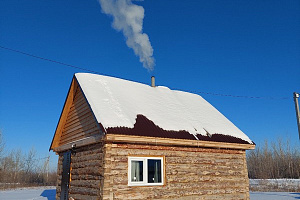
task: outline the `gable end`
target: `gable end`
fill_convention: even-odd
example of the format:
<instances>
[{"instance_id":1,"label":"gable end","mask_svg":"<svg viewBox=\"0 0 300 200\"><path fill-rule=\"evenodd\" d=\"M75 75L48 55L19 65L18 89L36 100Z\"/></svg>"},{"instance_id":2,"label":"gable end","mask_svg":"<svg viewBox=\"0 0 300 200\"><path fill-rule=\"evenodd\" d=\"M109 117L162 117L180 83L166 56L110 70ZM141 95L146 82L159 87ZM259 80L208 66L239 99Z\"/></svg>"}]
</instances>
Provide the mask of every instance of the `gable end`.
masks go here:
<instances>
[{"instance_id":1,"label":"gable end","mask_svg":"<svg viewBox=\"0 0 300 200\"><path fill-rule=\"evenodd\" d=\"M95 118L94 114L91 109L75 77L74 77L71 84L64 107L59 120L53 139L52 143L49 150L54 150L60 146L68 144L88 138L93 137L99 136L103 132Z\"/></svg>"}]
</instances>

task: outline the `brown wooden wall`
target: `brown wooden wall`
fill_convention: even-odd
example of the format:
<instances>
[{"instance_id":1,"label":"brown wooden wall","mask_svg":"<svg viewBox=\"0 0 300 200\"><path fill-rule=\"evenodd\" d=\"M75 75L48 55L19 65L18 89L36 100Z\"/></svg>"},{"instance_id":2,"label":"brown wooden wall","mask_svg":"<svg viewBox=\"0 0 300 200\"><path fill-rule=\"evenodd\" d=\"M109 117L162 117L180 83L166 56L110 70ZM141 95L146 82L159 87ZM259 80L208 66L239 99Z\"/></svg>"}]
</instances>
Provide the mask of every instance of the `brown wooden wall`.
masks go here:
<instances>
[{"instance_id":1,"label":"brown wooden wall","mask_svg":"<svg viewBox=\"0 0 300 200\"><path fill-rule=\"evenodd\" d=\"M155 146L140 145L120 144L105 144L105 157L103 199L106 200L145 199L167 199L188 200L205 199L240 200L249 199L249 183L244 150L231 150L211 149L188 147L177 147ZM136 155L140 156L145 155L165 156L166 162L166 186L128 186L128 155Z\"/></svg>"},{"instance_id":2,"label":"brown wooden wall","mask_svg":"<svg viewBox=\"0 0 300 200\"><path fill-rule=\"evenodd\" d=\"M60 199L61 187L62 174L63 170L63 154L61 154L63 153L59 154L58 162L57 171L57 177L56 192L56 200L59 200Z\"/></svg>"},{"instance_id":3,"label":"brown wooden wall","mask_svg":"<svg viewBox=\"0 0 300 200\"><path fill-rule=\"evenodd\" d=\"M71 174L69 188L69 197L73 197L76 200L98 200L102 199L102 195L103 175L103 163L104 159L103 150L103 143L94 144L76 149L76 154L73 153L71 156L71 168L70 172ZM56 199L59 200L60 198L61 187L62 167L62 163L63 159L62 154L59 157L58 169L57 190Z\"/></svg>"},{"instance_id":4,"label":"brown wooden wall","mask_svg":"<svg viewBox=\"0 0 300 200\"><path fill-rule=\"evenodd\" d=\"M74 141L90 136L97 134L100 134L100 130L98 125L85 98L82 93L79 87L77 86L74 97L74 99L67 116L66 122L63 127L62 134L60 138L59 146Z\"/></svg>"}]
</instances>

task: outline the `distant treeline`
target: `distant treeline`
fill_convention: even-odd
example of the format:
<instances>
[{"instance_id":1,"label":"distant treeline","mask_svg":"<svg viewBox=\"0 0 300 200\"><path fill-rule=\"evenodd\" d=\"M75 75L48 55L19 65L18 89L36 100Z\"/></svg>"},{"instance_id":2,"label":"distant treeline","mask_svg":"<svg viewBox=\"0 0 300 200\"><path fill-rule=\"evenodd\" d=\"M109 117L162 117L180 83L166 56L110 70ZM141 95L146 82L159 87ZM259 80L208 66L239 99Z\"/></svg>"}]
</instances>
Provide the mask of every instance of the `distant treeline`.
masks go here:
<instances>
[{"instance_id":1,"label":"distant treeline","mask_svg":"<svg viewBox=\"0 0 300 200\"><path fill-rule=\"evenodd\" d=\"M36 152L33 147L28 153L24 153L20 150L13 150L9 152L6 151L5 146L3 139L2 133L0 131L0 189L7 188L28 186L49 185L56 185L56 171L49 171L49 159L48 157L41 159L37 158Z\"/></svg>"},{"instance_id":2,"label":"distant treeline","mask_svg":"<svg viewBox=\"0 0 300 200\"><path fill-rule=\"evenodd\" d=\"M264 145L261 146L257 145L255 150L247 151L247 162L248 168L249 178L254 179L276 179L283 178L300 179L300 154L299 147L291 146L289 140L276 139L278 140L275 142L269 142L265 141Z\"/></svg>"},{"instance_id":3,"label":"distant treeline","mask_svg":"<svg viewBox=\"0 0 300 200\"><path fill-rule=\"evenodd\" d=\"M56 185L56 181L57 175L55 170L49 171L49 159L43 157L43 162L36 157L36 152L33 147L28 153L24 153L20 150L13 150L9 152L5 152L5 145L1 131L0 132L0 189L6 188L27 186L50 185ZM255 150L251 150L247 152L247 160L249 179L276 179L283 178L300 179L300 153L299 148L290 145L289 140L283 140L279 139L275 142L266 142L261 146L257 145Z\"/></svg>"}]
</instances>

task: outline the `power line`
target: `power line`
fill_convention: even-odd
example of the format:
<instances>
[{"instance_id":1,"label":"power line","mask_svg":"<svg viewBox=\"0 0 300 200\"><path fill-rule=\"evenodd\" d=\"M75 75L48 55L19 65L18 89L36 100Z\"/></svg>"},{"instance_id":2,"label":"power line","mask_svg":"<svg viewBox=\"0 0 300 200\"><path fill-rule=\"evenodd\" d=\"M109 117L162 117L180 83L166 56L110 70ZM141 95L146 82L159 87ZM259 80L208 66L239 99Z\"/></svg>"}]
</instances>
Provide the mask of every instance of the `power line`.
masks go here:
<instances>
[{"instance_id":1,"label":"power line","mask_svg":"<svg viewBox=\"0 0 300 200\"><path fill-rule=\"evenodd\" d=\"M170 88L174 90L186 91L191 93L200 94L204 94L216 96L228 97L239 98L258 99L279 100L289 100L293 98L289 97L270 97L252 96L237 95L225 94L215 93L198 91L184 90L174 88ZM77 69L83 70L88 72L97 73L95 74L105 75L105 74L95 71L85 68L65 63L51 59L38 56L28 53L18 50L2 46L0 46L0 48L17 53L25 55L31 57L51 62L62 65Z\"/></svg>"},{"instance_id":2,"label":"power line","mask_svg":"<svg viewBox=\"0 0 300 200\"><path fill-rule=\"evenodd\" d=\"M204 94L216 96L228 97L241 98L256 99L260 99L277 100L289 100L293 98L291 97L272 97L264 96L266 97L260 96L253 96L237 95L225 94L215 93L207 92L195 91L187 90L187 92L199 94ZM178 90L180 89L176 89L174 90ZM183 91L185 90L181 90L179 91Z\"/></svg>"},{"instance_id":3,"label":"power line","mask_svg":"<svg viewBox=\"0 0 300 200\"><path fill-rule=\"evenodd\" d=\"M38 56L31 54L21 51L9 48L2 46L0 46L0 48L14 52L28 56L42 60L43 60L51 62L62 65L78 69L94 73L99 74L101 73L95 71L84 68L69 64L58 61L57 61L50 59Z\"/></svg>"}]
</instances>

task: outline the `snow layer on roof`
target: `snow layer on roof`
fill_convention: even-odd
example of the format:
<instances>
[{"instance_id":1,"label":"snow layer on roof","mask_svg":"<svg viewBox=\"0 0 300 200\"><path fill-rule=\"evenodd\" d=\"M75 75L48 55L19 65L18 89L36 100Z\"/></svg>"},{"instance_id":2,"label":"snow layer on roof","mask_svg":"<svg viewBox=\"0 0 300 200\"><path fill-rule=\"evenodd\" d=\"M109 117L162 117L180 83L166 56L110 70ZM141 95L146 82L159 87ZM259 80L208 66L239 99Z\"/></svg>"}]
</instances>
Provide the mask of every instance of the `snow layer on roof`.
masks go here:
<instances>
[{"instance_id":1,"label":"snow layer on roof","mask_svg":"<svg viewBox=\"0 0 300 200\"><path fill-rule=\"evenodd\" d=\"M139 83L112 77L86 73L77 73L75 76L85 95L98 122L102 124L104 128L115 127L124 127L133 128L138 114L143 115L160 127L166 130L179 131L184 130L194 135L199 134L204 135L216 133L236 137L244 140L252 144L252 141L238 128L209 103L200 96L195 94L179 91L171 90L164 86L153 87Z\"/></svg>"}]
</instances>

